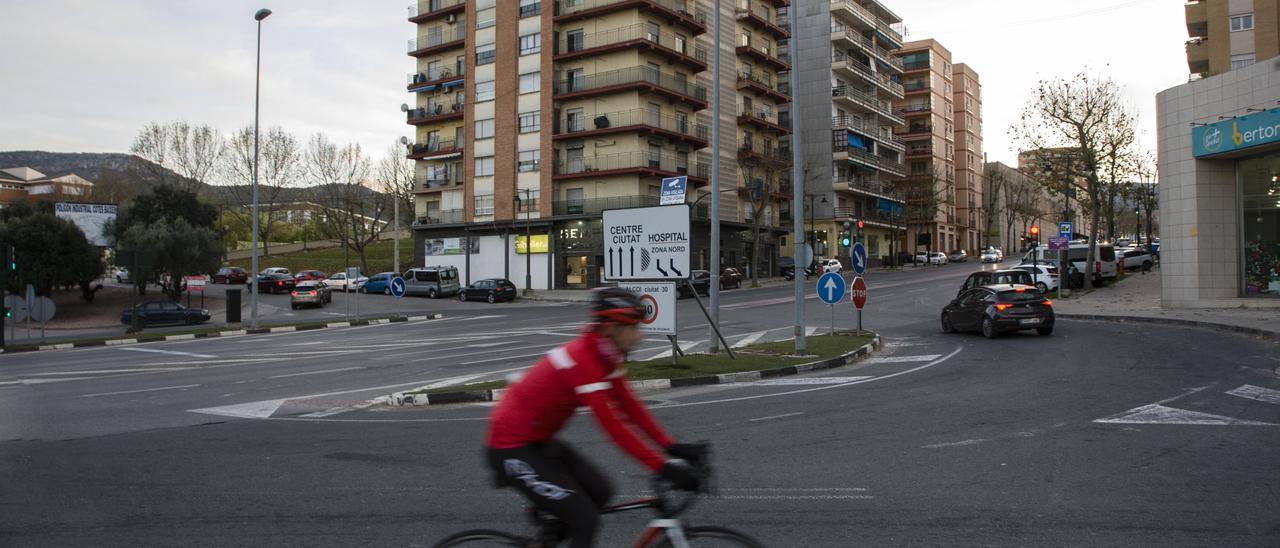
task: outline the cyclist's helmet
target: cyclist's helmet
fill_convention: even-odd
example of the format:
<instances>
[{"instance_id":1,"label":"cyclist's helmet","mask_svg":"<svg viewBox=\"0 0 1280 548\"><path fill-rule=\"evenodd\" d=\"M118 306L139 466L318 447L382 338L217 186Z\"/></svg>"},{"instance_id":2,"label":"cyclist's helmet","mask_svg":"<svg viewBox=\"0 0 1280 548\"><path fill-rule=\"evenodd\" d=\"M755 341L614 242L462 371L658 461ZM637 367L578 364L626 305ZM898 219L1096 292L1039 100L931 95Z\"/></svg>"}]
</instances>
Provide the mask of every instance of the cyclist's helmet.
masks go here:
<instances>
[{"instance_id":1,"label":"cyclist's helmet","mask_svg":"<svg viewBox=\"0 0 1280 548\"><path fill-rule=\"evenodd\" d=\"M636 325L645 317L646 308L637 295L625 289L614 287L606 287L594 291L590 303L590 313L592 320L598 323L614 323L626 325Z\"/></svg>"}]
</instances>

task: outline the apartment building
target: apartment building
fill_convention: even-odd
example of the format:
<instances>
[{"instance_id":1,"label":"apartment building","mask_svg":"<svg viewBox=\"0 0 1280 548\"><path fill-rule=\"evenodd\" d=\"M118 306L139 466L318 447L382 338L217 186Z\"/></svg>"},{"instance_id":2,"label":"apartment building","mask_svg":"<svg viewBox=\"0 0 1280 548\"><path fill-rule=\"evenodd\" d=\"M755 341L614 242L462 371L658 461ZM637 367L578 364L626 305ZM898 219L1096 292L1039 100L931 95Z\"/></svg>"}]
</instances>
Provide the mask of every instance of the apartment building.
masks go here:
<instances>
[{"instance_id":1,"label":"apartment building","mask_svg":"<svg viewBox=\"0 0 1280 548\"><path fill-rule=\"evenodd\" d=\"M979 75L969 66L963 63L953 64L953 94L956 189L956 223L960 249L964 249L971 255L977 252L981 245L985 214L982 179L984 172L982 125L982 102Z\"/></svg>"},{"instance_id":2,"label":"apartment building","mask_svg":"<svg viewBox=\"0 0 1280 548\"><path fill-rule=\"evenodd\" d=\"M416 128L408 156L415 160L415 263L457 265L465 278L505 277L522 283L528 263L534 289L595 287L601 284L603 259L601 212L606 209L657 205L662 178L685 175L689 180L688 201L694 204L693 263L701 268L709 266L709 193L718 186L721 193L722 263L736 266L747 260L757 238L766 244L753 263L769 270L776 260L780 204L789 193L789 151L784 145L788 129L777 106L791 100L780 83L789 67L778 51L789 35L777 12L787 1L738 0L732 3L706 0L422 0L409 7L409 21L417 25L417 38L408 45L418 67L408 78L414 105L406 105L407 123ZM711 52L721 47L722 84L720 185L711 185ZM713 5L722 10L722 43L712 43Z\"/></svg>"},{"instance_id":3,"label":"apartment building","mask_svg":"<svg viewBox=\"0 0 1280 548\"><path fill-rule=\"evenodd\" d=\"M905 195L907 244L910 251L951 251L963 247L963 233L957 219L956 149L954 69L951 52L935 39L907 42L896 54L903 62L902 82L906 96L898 104L906 123L898 132L906 147L906 177L901 186Z\"/></svg>"},{"instance_id":4,"label":"apartment building","mask_svg":"<svg viewBox=\"0 0 1280 548\"><path fill-rule=\"evenodd\" d=\"M1001 247L1009 257L1025 249L1031 226L1040 226L1042 239L1056 234L1056 221L1062 205L1053 203L1053 195L1040 183L1039 176L1033 176L1023 169L1010 167L1000 162L987 162L984 167L985 176L981 180L984 209L990 213L983 217L982 247L990 246Z\"/></svg>"},{"instance_id":5,"label":"apartment building","mask_svg":"<svg viewBox=\"0 0 1280 548\"><path fill-rule=\"evenodd\" d=\"M1187 61L1192 80L1220 74L1280 55L1280 0L1192 0L1185 3L1185 16L1189 39L1186 43Z\"/></svg>"}]
</instances>

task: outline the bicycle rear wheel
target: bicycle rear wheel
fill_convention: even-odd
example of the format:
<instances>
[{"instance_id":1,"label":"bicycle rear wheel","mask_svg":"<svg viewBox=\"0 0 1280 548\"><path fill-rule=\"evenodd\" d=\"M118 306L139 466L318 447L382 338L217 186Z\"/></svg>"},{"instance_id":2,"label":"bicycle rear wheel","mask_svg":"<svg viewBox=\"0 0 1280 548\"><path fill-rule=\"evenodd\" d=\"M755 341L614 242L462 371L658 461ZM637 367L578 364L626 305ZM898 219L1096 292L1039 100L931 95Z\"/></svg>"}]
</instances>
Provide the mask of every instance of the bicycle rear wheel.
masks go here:
<instances>
[{"instance_id":1,"label":"bicycle rear wheel","mask_svg":"<svg viewBox=\"0 0 1280 548\"><path fill-rule=\"evenodd\" d=\"M684 528L684 535L690 547L697 548L732 547L763 548L762 544L743 534L728 528L713 526L701 526ZM660 548L671 548L674 546L669 539L665 538L656 546Z\"/></svg>"},{"instance_id":2,"label":"bicycle rear wheel","mask_svg":"<svg viewBox=\"0 0 1280 548\"><path fill-rule=\"evenodd\" d=\"M529 540L523 537L495 530L475 529L454 534L435 544L433 548L443 548L461 546L472 548L495 547L524 547L530 544Z\"/></svg>"}]
</instances>

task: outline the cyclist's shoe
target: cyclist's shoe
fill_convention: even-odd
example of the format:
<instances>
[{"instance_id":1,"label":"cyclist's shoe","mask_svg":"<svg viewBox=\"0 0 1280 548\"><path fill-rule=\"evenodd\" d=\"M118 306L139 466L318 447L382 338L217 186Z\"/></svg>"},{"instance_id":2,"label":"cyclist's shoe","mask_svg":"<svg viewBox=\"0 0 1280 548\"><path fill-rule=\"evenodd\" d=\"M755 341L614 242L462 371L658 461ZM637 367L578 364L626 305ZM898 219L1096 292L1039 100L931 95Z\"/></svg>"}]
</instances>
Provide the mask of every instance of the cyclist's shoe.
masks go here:
<instances>
[{"instance_id":1,"label":"cyclist's shoe","mask_svg":"<svg viewBox=\"0 0 1280 548\"><path fill-rule=\"evenodd\" d=\"M682 459L696 466L705 462L709 444L701 443L692 444L688 443L675 443L665 450L671 456L678 459Z\"/></svg>"},{"instance_id":2,"label":"cyclist's shoe","mask_svg":"<svg viewBox=\"0 0 1280 548\"><path fill-rule=\"evenodd\" d=\"M659 473L660 477L669 482L677 489L688 491L697 491L701 485L701 480L693 467L687 461L680 459L670 459L665 462Z\"/></svg>"}]
</instances>

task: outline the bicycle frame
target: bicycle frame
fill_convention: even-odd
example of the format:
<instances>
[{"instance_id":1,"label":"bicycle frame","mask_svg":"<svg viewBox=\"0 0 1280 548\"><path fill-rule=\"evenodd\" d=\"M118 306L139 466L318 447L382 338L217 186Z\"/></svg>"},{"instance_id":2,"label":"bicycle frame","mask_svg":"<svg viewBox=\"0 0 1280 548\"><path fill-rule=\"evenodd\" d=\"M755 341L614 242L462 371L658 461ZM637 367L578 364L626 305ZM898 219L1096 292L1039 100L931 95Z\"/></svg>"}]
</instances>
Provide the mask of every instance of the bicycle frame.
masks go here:
<instances>
[{"instance_id":1,"label":"bicycle frame","mask_svg":"<svg viewBox=\"0 0 1280 548\"><path fill-rule=\"evenodd\" d=\"M665 532L673 547L674 548L689 548L684 535L683 525L680 520L669 517L652 519L633 546L635 548L646 548L652 545ZM606 514L617 513L632 510L650 508L662 508L662 501L658 498L649 498L603 508L599 513Z\"/></svg>"}]
</instances>

